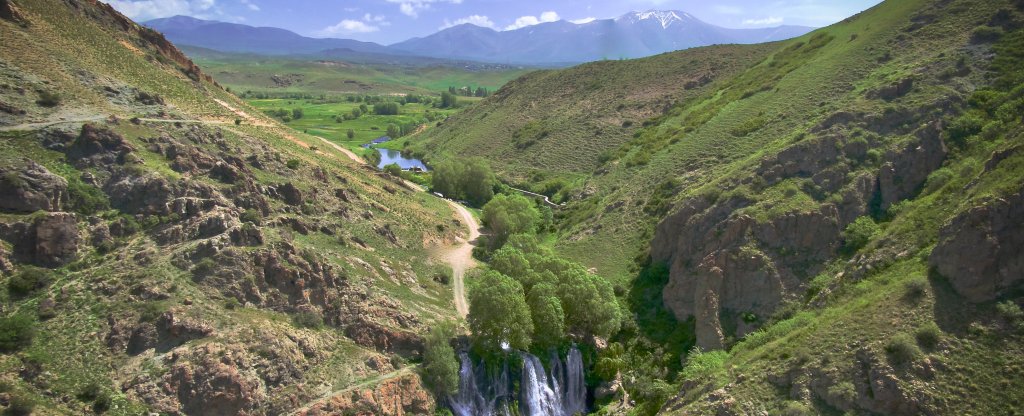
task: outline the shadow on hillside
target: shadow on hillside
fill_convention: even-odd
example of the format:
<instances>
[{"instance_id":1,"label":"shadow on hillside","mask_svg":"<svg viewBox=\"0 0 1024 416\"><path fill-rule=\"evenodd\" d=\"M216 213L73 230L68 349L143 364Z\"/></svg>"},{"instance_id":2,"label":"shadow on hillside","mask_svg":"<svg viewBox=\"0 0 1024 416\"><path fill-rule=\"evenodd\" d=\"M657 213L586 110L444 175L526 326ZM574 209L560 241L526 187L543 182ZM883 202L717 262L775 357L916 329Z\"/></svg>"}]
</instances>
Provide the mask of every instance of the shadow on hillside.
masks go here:
<instances>
[{"instance_id":1,"label":"shadow on hillside","mask_svg":"<svg viewBox=\"0 0 1024 416\"><path fill-rule=\"evenodd\" d=\"M695 345L694 322L692 318L684 322L677 321L674 315L664 305L662 293L669 280L669 267L663 263L649 263L642 269L632 283L627 298L627 305L634 318L635 326L624 326L623 332L618 335L616 340L625 340L634 337L640 338L642 346L651 349L659 349L672 356L668 361L671 365L670 370L674 373L681 369L681 355L685 354Z\"/></svg>"}]
</instances>

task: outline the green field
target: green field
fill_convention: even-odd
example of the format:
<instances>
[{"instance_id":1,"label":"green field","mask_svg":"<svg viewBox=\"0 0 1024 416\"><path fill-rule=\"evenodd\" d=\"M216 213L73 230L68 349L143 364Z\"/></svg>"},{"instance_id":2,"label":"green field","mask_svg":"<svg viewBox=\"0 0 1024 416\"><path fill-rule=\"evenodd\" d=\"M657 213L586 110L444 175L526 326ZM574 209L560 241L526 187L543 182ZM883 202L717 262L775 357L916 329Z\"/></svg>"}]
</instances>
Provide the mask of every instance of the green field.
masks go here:
<instances>
[{"instance_id":1,"label":"green field","mask_svg":"<svg viewBox=\"0 0 1024 416\"><path fill-rule=\"evenodd\" d=\"M276 99L254 99L247 102L261 111L280 109L292 110L301 109L303 113L302 118L285 122L288 126L303 132L328 139L360 154L366 150L360 146L387 134L388 124L402 125L415 124L422 125L424 130L436 125L427 118L427 114L433 114L434 119L440 121L458 112L463 108L441 109L419 103L410 103L400 106L399 116L372 114L372 104L368 106L371 110L370 114L362 115L357 119L337 122L336 117L340 115L349 114L360 107L360 103L351 102L325 103L321 104L310 100ZM461 105L468 106L479 99L459 97ZM347 136L348 130L353 130L355 134L351 140ZM395 142L389 146L396 146Z\"/></svg>"},{"instance_id":2,"label":"green field","mask_svg":"<svg viewBox=\"0 0 1024 416\"><path fill-rule=\"evenodd\" d=\"M453 86L483 87L491 91L495 91L509 81L531 71L527 68L500 66L495 68L473 69L439 65L432 66L360 64L329 60L309 60L228 54L202 50L188 49L190 57L221 84L237 92L258 91L281 93L344 94L436 94Z\"/></svg>"}]
</instances>

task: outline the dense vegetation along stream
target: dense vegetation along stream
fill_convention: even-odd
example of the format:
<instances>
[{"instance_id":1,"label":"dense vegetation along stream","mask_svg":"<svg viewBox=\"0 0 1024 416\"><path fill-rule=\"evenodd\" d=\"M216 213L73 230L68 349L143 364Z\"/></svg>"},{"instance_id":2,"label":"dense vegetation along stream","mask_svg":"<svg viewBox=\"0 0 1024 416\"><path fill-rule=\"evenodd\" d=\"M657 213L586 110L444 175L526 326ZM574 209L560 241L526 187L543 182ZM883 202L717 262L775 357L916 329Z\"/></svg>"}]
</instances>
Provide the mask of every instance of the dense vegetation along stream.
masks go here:
<instances>
[{"instance_id":1,"label":"dense vegetation along stream","mask_svg":"<svg viewBox=\"0 0 1024 416\"><path fill-rule=\"evenodd\" d=\"M413 168L417 168L426 171L428 170L425 164L420 159L408 158L402 155L400 151L396 150L379 148L374 148L380 153L381 159L377 166L379 169L383 169L385 165L396 164L404 170L408 170Z\"/></svg>"},{"instance_id":2,"label":"dense vegetation along stream","mask_svg":"<svg viewBox=\"0 0 1024 416\"><path fill-rule=\"evenodd\" d=\"M525 352L519 353L523 366L519 372L521 376L518 395L519 414L526 416L569 416L586 413L586 391L582 355L574 345L567 354L564 361L556 354L552 354L550 362L550 372L546 372L540 358ZM455 416L510 416L514 414L510 408L515 398L508 362L504 363L500 371L488 371L484 363L475 365L465 352L459 355L461 364L458 394L449 398L449 403Z\"/></svg>"}]
</instances>

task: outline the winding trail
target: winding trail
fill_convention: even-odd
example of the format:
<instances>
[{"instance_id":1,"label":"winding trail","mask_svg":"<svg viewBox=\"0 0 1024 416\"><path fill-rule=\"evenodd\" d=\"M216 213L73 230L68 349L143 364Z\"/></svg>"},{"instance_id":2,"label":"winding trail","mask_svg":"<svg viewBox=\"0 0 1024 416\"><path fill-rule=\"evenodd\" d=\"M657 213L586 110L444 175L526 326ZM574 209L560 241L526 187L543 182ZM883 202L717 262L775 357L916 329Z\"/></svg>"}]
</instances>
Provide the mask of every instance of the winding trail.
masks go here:
<instances>
[{"instance_id":1,"label":"winding trail","mask_svg":"<svg viewBox=\"0 0 1024 416\"><path fill-rule=\"evenodd\" d=\"M468 316L469 310L465 287L465 273L477 265L472 255L473 249L473 242L480 237L480 225L466 207L456 202L445 199L452 209L456 211L464 224L468 229L468 234L466 238L457 238L458 244L443 249L438 256L446 261L452 269L453 277L453 295L457 313L463 320ZM356 163L366 165L366 161L351 151L322 137L314 136L330 147L346 155ZM409 188L424 191L418 185L405 181Z\"/></svg>"}]
</instances>

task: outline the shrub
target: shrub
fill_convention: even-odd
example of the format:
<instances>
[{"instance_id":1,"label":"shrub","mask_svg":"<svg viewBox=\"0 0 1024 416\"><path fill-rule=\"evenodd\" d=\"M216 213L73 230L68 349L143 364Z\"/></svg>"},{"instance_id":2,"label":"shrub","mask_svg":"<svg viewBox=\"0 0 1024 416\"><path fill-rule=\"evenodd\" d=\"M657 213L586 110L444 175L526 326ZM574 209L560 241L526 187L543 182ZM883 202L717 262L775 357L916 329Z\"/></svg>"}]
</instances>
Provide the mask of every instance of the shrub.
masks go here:
<instances>
[{"instance_id":1,"label":"shrub","mask_svg":"<svg viewBox=\"0 0 1024 416\"><path fill-rule=\"evenodd\" d=\"M904 298L910 301L916 302L922 299L927 293L928 282L923 278L915 278L908 281L904 284Z\"/></svg>"},{"instance_id":2,"label":"shrub","mask_svg":"<svg viewBox=\"0 0 1024 416\"><path fill-rule=\"evenodd\" d=\"M721 371L724 367L725 362L729 356L728 352L722 351L713 351L703 352L698 348L694 348L687 356L686 361L686 365L679 373L680 380L695 381L706 381Z\"/></svg>"},{"instance_id":3,"label":"shrub","mask_svg":"<svg viewBox=\"0 0 1024 416\"><path fill-rule=\"evenodd\" d=\"M972 33L972 42L977 43L989 43L997 41L1002 37L1004 33L1002 29L997 27L986 26L978 26Z\"/></svg>"},{"instance_id":4,"label":"shrub","mask_svg":"<svg viewBox=\"0 0 1024 416\"><path fill-rule=\"evenodd\" d=\"M81 401L88 402L94 401L102 392L101 386L95 382L90 382L81 390L77 396Z\"/></svg>"},{"instance_id":5,"label":"shrub","mask_svg":"<svg viewBox=\"0 0 1024 416\"><path fill-rule=\"evenodd\" d=\"M248 209L242 213L240 217L241 221L253 224L259 225L262 220L262 214L258 210L252 209Z\"/></svg>"},{"instance_id":6,"label":"shrub","mask_svg":"<svg viewBox=\"0 0 1024 416\"><path fill-rule=\"evenodd\" d=\"M240 307L241 305L239 301L235 298L228 298L224 303L224 307L229 310L234 310Z\"/></svg>"},{"instance_id":7,"label":"shrub","mask_svg":"<svg viewBox=\"0 0 1024 416\"><path fill-rule=\"evenodd\" d=\"M52 92L45 91L41 91L39 94L39 99L35 102L39 105L43 107L55 107L61 104L62 98L59 94Z\"/></svg>"},{"instance_id":8,"label":"shrub","mask_svg":"<svg viewBox=\"0 0 1024 416\"><path fill-rule=\"evenodd\" d=\"M975 113L969 113L950 123L946 130L947 136L950 142L958 146L964 145L969 138L981 132L985 123L984 119Z\"/></svg>"},{"instance_id":9,"label":"shrub","mask_svg":"<svg viewBox=\"0 0 1024 416\"><path fill-rule=\"evenodd\" d=\"M12 295L20 297L26 296L37 290L45 287L49 284L51 279L50 274L46 269L28 266L26 266L18 273L12 276L8 281L8 290Z\"/></svg>"},{"instance_id":10,"label":"shrub","mask_svg":"<svg viewBox=\"0 0 1024 416\"><path fill-rule=\"evenodd\" d=\"M110 392L104 391L100 392L93 402L92 408L95 413L103 413L107 411L111 408L112 402L112 398Z\"/></svg>"},{"instance_id":11,"label":"shrub","mask_svg":"<svg viewBox=\"0 0 1024 416\"><path fill-rule=\"evenodd\" d=\"M898 365L911 362L922 356L922 352L913 339L908 334L900 333L891 338L885 347L885 350L893 364Z\"/></svg>"},{"instance_id":12,"label":"shrub","mask_svg":"<svg viewBox=\"0 0 1024 416\"><path fill-rule=\"evenodd\" d=\"M35 323L33 318L25 314L21 314L0 318L0 352L14 352L30 345L34 336L34 327Z\"/></svg>"},{"instance_id":13,"label":"shrub","mask_svg":"<svg viewBox=\"0 0 1024 416\"><path fill-rule=\"evenodd\" d=\"M441 323L433 328L428 334L425 341L422 371L422 376L427 385L431 387L438 397L443 397L454 394L458 390L459 382L460 363L456 358L456 354L449 341L455 337L454 325L450 323Z\"/></svg>"},{"instance_id":14,"label":"shrub","mask_svg":"<svg viewBox=\"0 0 1024 416\"><path fill-rule=\"evenodd\" d=\"M842 381L828 388L828 395L833 398L840 400L846 403L851 403L855 401L857 397L856 389L852 382L846 381Z\"/></svg>"},{"instance_id":15,"label":"shrub","mask_svg":"<svg viewBox=\"0 0 1024 416\"><path fill-rule=\"evenodd\" d=\"M868 216L859 217L843 231L842 236L844 243L843 250L848 253L853 253L867 245L874 236L880 232L880 227Z\"/></svg>"},{"instance_id":16,"label":"shrub","mask_svg":"<svg viewBox=\"0 0 1024 416\"><path fill-rule=\"evenodd\" d=\"M942 333L938 326L934 322L930 322L923 325L916 330L915 337L919 345L927 349L935 349L941 339Z\"/></svg>"},{"instance_id":17,"label":"shrub","mask_svg":"<svg viewBox=\"0 0 1024 416\"><path fill-rule=\"evenodd\" d=\"M152 322L156 320L160 315L164 313L166 308L161 303L157 302L147 302L142 305L142 310L140 313L140 321L145 322Z\"/></svg>"},{"instance_id":18,"label":"shrub","mask_svg":"<svg viewBox=\"0 0 1024 416\"><path fill-rule=\"evenodd\" d=\"M354 130L350 129L348 129L346 133L346 137L349 139L353 139L355 135L355 134Z\"/></svg>"},{"instance_id":19,"label":"shrub","mask_svg":"<svg viewBox=\"0 0 1024 416\"><path fill-rule=\"evenodd\" d=\"M1007 300L999 303L996 306L997 311L1001 319L1003 319L1008 324L1024 330L1024 312L1015 302Z\"/></svg>"},{"instance_id":20,"label":"shrub","mask_svg":"<svg viewBox=\"0 0 1024 416\"><path fill-rule=\"evenodd\" d=\"M242 121L240 118L236 118L234 121L234 124L237 126L241 125Z\"/></svg>"},{"instance_id":21,"label":"shrub","mask_svg":"<svg viewBox=\"0 0 1024 416\"><path fill-rule=\"evenodd\" d=\"M384 166L383 171L393 176L400 177L402 173L402 169L397 163L392 163Z\"/></svg>"},{"instance_id":22,"label":"shrub","mask_svg":"<svg viewBox=\"0 0 1024 416\"><path fill-rule=\"evenodd\" d=\"M811 409L802 403L794 401L791 401L786 404L781 413L784 416L811 416L815 414Z\"/></svg>"},{"instance_id":23,"label":"shrub","mask_svg":"<svg viewBox=\"0 0 1024 416\"><path fill-rule=\"evenodd\" d=\"M32 414L36 405L34 401L30 398L19 394L20 395L12 395L7 408L5 414L15 416L27 416Z\"/></svg>"},{"instance_id":24,"label":"shrub","mask_svg":"<svg viewBox=\"0 0 1024 416\"><path fill-rule=\"evenodd\" d=\"M216 263L212 259L207 257L198 262L191 270L193 275L200 276L204 276L209 274L214 271L216 267Z\"/></svg>"},{"instance_id":25,"label":"shrub","mask_svg":"<svg viewBox=\"0 0 1024 416\"><path fill-rule=\"evenodd\" d=\"M301 162L299 160L295 159L291 159L286 162L286 166L290 169L295 170L299 168Z\"/></svg>"},{"instance_id":26,"label":"shrub","mask_svg":"<svg viewBox=\"0 0 1024 416\"><path fill-rule=\"evenodd\" d=\"M316 329L322 328L324 324L321 315L315 312L309 311L304 311L292 315L292 319L293 325L301 328Z\"/></svg>"}]
</instances>

